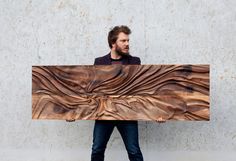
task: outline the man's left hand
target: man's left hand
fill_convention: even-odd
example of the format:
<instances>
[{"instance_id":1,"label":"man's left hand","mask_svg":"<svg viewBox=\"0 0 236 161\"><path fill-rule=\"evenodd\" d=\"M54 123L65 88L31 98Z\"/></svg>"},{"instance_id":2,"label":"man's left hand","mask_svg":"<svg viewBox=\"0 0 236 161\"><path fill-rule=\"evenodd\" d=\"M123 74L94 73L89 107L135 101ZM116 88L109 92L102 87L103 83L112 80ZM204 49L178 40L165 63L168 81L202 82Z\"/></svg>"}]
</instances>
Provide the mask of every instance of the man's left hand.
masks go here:
<instances>
[{"instance_id":1,"label":"man's left hand","mask_svg":"<svg viewBox=\"0 0 236 161\"><path fill-rule=\"evenodd\" d=\"M161 117L159 117L156 121L156 122L161 123L165 123L167 121Z\"/></svg>"}]
</instances>

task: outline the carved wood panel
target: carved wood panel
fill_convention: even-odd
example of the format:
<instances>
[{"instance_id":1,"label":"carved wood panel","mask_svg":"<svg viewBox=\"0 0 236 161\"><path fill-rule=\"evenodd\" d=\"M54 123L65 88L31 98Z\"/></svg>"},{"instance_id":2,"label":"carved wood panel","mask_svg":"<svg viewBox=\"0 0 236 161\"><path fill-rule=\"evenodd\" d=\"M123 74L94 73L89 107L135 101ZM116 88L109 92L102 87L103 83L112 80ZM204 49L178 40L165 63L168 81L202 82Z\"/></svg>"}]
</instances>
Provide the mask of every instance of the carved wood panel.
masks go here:
<instances>
[{"instance_id":1,"label":"carved wood panel","mask_svg":"<svg viewBox=\"0 0 236 161\"><path fill-rule=\"evenodd\" d=\"M209 89L209 65L99 65L95 66L91 65L80 65L76 66L32 66L32 119L67 119L90 120L157 120L160 116L167 120L209 120L210 114Z\"/></svg>"}]
</instances>

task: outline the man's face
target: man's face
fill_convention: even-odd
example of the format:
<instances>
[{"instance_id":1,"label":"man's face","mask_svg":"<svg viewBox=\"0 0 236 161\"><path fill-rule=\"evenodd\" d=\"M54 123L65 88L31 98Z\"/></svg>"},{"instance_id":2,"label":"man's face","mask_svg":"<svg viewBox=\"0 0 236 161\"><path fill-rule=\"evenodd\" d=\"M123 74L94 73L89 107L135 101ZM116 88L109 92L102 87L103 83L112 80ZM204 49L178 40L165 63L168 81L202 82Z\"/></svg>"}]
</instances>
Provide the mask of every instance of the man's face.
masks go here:
<instances>
[{"instance_id":1,"label":"man's face","mask_svg":"<svg viewBox=\"0 0 236 161\"><path fill-rule=\"evenodd\" d=\"M128 55L129 53L129 35L126 34L122 32L120 34L119 32L118 38L116 42L116 43L113 44L113 47L117 54L122 55Z\"/></svg>"}]
</instances>

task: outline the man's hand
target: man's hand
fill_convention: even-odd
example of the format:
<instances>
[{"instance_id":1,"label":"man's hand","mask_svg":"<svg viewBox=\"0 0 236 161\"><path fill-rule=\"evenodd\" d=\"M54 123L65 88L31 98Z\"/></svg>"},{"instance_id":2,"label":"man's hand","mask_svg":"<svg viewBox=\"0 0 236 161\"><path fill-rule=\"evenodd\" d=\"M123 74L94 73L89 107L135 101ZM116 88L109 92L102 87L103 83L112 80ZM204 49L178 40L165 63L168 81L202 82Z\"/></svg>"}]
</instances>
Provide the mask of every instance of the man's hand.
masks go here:
<instances>
[{"instance_id":1,"label":"man's hand","mask_svg":"<svg viewBox=\"0 0 236 161\"><path fill-rule=\"evenodd\" d=\"M161 123L165 123L167 121L161 117L159 117L156 121L156 122Z\"/></svg>"},{"instance_id":2,"label":"man's hand","mask_svg":"<svg viewBox=\"0 0 236 161\"><path fill-rule=\"evenodd\" d=\"M74 119L66 119L66 122L74 122L76 120Z\"/></svg>"}]
</instances>

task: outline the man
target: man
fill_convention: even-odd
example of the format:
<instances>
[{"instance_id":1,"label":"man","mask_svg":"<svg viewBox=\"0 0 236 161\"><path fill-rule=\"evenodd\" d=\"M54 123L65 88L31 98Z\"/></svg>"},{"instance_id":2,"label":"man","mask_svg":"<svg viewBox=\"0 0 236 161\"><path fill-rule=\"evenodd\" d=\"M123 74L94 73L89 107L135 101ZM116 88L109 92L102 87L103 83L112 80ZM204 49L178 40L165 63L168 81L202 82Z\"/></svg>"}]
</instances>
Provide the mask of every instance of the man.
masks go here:
<instances>
[{"instance_id":1,"label":"man","mask_svg":"<svg viewBox=\"0 0 236 161\"><path fill-rule=\"evenodd\" d=\"M126 121L96 120L95 122L93 134L93 143L92 148L91 161L104 161L104 155L107 143L113 131L114 127L116 127L121 135L127 151L128 155L130 161L143 161L142 153L139 146L138 135L138 125L137 121ZM140 65L141 63L140 58L131 56L129 53L129 34L131 34L131 30L126 26L115 26L108 34L108 40L109 46L111 50L109 54L95 59L94 65L105 65L122 64L126 65L129 64L133 64Z\"/></svg>"},{"instance_id":2,"label":"man","mask_svg":"<svg viewBox=\"0 0 236 161\"><path fill-rule=\"evenodd\" d=\"M93 143L92 148L91 161L104 161L104 155L107 144L112 133L116 126L121 135L127 151L128 155L130 161L143 161L142 153L139 146L138 131L138 122L134 121L102 120L96 120L95 122L93 134ZM140 65L141 63L140 58L129 55L129 35L131 34L131 30L126 26L115 26L108 34L108 40L109 46L111 50L110 53L102 57L99 57L95 59L94 65L109 65L118 64L129 65L127 64ZM156 121L161 122L166 122L161 118ZM66 120L70 122L75 120Z\"/></svg>"}]
</instances>

